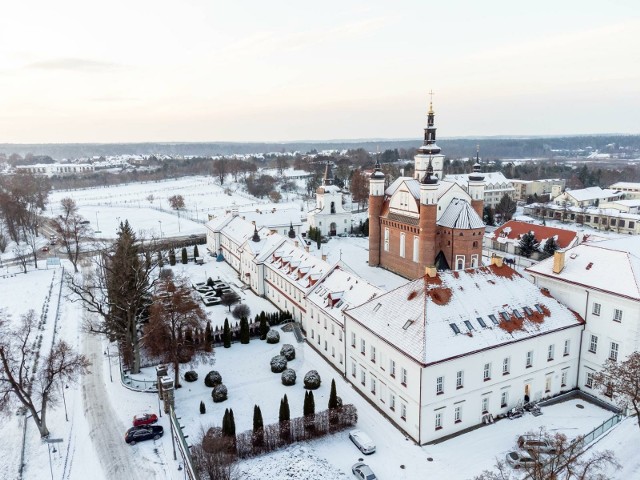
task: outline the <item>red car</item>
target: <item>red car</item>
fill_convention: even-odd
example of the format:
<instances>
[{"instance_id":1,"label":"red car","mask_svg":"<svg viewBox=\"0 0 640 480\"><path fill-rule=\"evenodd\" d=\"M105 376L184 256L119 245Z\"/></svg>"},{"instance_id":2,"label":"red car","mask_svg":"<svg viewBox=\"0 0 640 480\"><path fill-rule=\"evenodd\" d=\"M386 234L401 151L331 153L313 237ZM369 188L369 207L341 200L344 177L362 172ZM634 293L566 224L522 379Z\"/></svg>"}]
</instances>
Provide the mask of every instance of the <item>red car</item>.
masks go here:
<instances>
[{"instance_id":1,"label":"red car","mask_svg":"<svg viewBox=\"0 0 640 480\"><path fill-rule=\"evenodd\" d=\"M45 246L41 248L41 251L44 252L48 252L50 250L48 246Z\"/></svg>"},{"instance_id":2,"label":"red car","mask_svg":"<svg viewBox=\"0 0 640 480\"><path fill-rule=\"evenodd\" d=\"M137 415L133 417L133 426L135 427L153 424L157 422L158 418L156 414L143 414L141 415Z\"/></svg>"}]
</instances>

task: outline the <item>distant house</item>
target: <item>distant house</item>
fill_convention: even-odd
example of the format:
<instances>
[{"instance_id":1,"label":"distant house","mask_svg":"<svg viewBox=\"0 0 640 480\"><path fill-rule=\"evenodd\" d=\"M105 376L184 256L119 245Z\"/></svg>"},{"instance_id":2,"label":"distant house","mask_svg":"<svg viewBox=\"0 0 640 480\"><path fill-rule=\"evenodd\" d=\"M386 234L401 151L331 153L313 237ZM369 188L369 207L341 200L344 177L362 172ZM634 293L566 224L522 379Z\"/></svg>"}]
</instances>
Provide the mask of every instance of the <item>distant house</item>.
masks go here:
<instances>
[{"instance_id":1,"label":"distant house","mask_svg":"<svg viewBox=\"0 0 640 480\"><path fill-rule=\"evenodd\" d=\"M564 190L566 181L563 179L551 179L529 180L510 179L510 181L514 187L514 200L519 201L525 201L529 197L539 197L547 195L553 198L559 195Z\"/></svg>"},{"instance_id":2,"label":"distant house","mask_svg":"<svg viewBox=\"0 0 640 480\"><path fill-rule=\"evenodd\" d=\"M595 206L602 202L610 202L621 199L623 195L623 193L619 191L607 189L603 189L599 187L589 187L589 188L574 190L568 190L553 199L553 203L557 205L563 206L563 205L580 207Z\"/></svg>"},{"instance_id":3,"label":"distant house","mask_svg":"<svg viewBox=\"0 0 640 480\"><path fill-rule=\"evenodd\" d=\"M618 182L608 187L613 190L619 191L623 193L626 199L640 199L640 183L626 182Z\"/></svg>"},{"instance_id":4,"label":"distant house","mask_svg":"<svg viewBox=\"0 0 640 480\"><path fill-rule=\"evenodd\" d=\"M485 183L484 192L484 205L489 206L494 208L498 205L505 194L514 199L515 195L515 189L510 179L508 179L500 172L488 172L483 174ZM447 174L446 180L455 182L466 190L468 190L469 181L469 177L475 174Z\"/></svg>"},{"instance_id":5,"label":"distant house","mask_svg":"<svg viewBox=\"0 0 640 480\"><path fill-rule=\"evenodd\" d=\"M553 238L560 248L569 248L579 244L579 238L577 232L560 228L550 227L513 220L507 222L492 232L485 235L484 240L484 244L485 248L513 255L519 255L519 244L523 235L530 232L534 233L535 238L540 244L541 252L548 238ZM539 253L532 256L533 259L537 259L543 254Z\"/></svg>"}]
</instances>

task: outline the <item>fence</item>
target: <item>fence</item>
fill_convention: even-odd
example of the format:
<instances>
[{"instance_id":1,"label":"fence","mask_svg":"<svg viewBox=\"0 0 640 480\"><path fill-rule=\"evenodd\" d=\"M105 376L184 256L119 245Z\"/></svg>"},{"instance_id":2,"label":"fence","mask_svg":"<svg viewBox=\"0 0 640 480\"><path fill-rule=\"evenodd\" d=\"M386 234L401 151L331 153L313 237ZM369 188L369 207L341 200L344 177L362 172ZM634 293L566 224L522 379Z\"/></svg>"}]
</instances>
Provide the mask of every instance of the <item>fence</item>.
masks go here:
<instances>
[{"instance_id":1,"label":"fence","mask_svg":"<svg viewBox=\"0 0 640 480\"><path fill-rule=\"evenodd\" d=\"M120 372L121 380L122 385L126 388L130 390L141 392L153 393L157 393L157 380L150 380L136 379L126 374L121 368Z\"/></svg>"},{"instance_id":2,"label":"fence","mask_svg":"<svg viewBox=\"0 0 640 480\"><path fill-rule=\"evenodd\" d=\"M623 416L620 414L615 414L600 425L584 436L582 439L583 446L586 446L602 435L616 425L622 420Z\"/></svg>"},{"instance_id":3,"label":"fence","mask_svg":"<svg viewBox=\"0 0 640 480\"><path fill-rule=\"evenodd\" d=\"M170 407L170 415L169 413L172 433L172 441L174 448L174 460L175 458L175 447L176 443L182 459L184 467L185 477L191 480L197 480L197 476L194 468L189 446L183 433L177 417L176 416L173 407Z\"/></svg>"}]
</instances>

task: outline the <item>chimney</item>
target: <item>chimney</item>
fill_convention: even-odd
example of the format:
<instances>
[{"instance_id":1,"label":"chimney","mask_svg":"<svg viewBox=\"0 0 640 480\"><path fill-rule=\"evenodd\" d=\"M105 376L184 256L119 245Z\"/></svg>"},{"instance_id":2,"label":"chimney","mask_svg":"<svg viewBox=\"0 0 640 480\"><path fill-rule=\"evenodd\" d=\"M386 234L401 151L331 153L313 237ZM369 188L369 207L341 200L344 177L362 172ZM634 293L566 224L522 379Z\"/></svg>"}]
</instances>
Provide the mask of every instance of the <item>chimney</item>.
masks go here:
<instances>
[{"instance_id":1,"label":"chimney","mask_svg":"<svg viewBox=\"0 0 640 480\"><path fill-rule=\"evenodd\" d=\"M427 275L431 278L432 278L436 277L437 273L437 269L435 265L430 265L425 267L425 275Z\"/></svg>"},{"instance_id":2,"label":"chimney","mask_svg":"<svg viewBox=\"0 0 640 480\"><path fill-rule=\"evenodd\" d=\"M503 257L495 255L491 257L491 265L495 265L496 267L501 268L503 265Z\"/></svg>"},{"instance_id":3,"label":"chimney","mask_svg":"<svg viewBox=\"0 0 640 480\"><path fill-rule=\"evenodd\" d=\"M298 240L295 240L294 244L297 249L299 247L299 243Z\"/></svg>"},{"instance_id":4,"label":"chimney","mask_svg":"<svg viewBox=\"0 0 640 480\"><path fill-rule=\"evenodd\" d=\"M327 260L327 256L326 253L323 252L321 257L322 261L326 261Z\"/></svg>"},{"instance_id":5,"label":"chimney","mask_svg":"<svg viewBox=\"0 0 640 480\"><path fill-rule=\"evenodd\" d=\"M305 245L304 249L306 250L304 251L308 253L310 250L309 246L307 245Z\"/></svg>"},{"instance_id":6,"label":"chimney","mask_svg":"<svg viewBox=\"0 0 640 480\"><path fill-rule=\"evenodd\" d=\"M557 250L554 252L553 263L553 273L560 274L563 269L565 265L565 251L563 250Z\"/></svg>"}]
</instances>

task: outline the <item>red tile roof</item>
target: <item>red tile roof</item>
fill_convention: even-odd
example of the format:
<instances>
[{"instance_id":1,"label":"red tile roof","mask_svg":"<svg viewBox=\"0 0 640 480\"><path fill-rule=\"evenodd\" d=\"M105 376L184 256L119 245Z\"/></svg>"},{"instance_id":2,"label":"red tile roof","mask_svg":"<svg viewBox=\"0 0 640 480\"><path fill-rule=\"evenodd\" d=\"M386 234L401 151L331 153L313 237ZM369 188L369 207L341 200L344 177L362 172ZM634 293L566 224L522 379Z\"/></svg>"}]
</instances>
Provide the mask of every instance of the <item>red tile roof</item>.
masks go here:
<instances>
[{"instance_id":1,"label":"red tile roof","mask_svg":"<svg viewBox=\"0 0 640 480\"><path fill-rule=\"evenodd\" d=\"M533 224L519 221L511 220L501 226L494 231L495 238L503 236L511 240L516 240L523 234L533 231L536 239L540 241L553 236L557 236L556 240L560 248L566 248L571 245L574 241L577 235L575 231ZM509 227L510 229L506 235L504 230Z\"/></svg>"}]
</instances>

